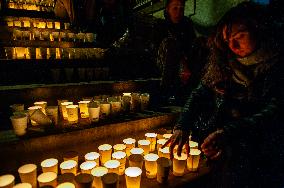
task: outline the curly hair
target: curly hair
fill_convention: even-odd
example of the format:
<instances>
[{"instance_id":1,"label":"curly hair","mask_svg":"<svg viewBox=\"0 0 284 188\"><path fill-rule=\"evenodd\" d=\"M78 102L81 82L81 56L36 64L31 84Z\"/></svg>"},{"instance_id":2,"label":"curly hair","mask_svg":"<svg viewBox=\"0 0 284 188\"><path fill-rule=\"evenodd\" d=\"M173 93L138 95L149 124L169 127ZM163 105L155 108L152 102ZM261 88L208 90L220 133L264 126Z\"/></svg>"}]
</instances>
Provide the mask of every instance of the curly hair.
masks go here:
<instances>
[{"instance_id":1,"label":"curly hair","mask_svg":"<svg viewBox=\"0 0 284 188\"><path fill-rule=\"evenodd\" d=\"M208 41L208 45L210 48L210 54L208 59L208 63L205 68L201 82L209 87L214 87L217 83L225 80L231 73L227 61L229 57L233 57L234 55L229 48L227 42L224 38L223 33L224 28L227 27L225 35L228 39L232 31L232 24L238 24L246 26L247 29L251 34L252 32L257 42L258 47L268 43L268 38L265 33L266 31L266 26L265 11L264 7L258 4L251 2L243 2L232 8L227 12L225 14L218 23L216 27L215 31Z\"/></svg>"}]
</instances>

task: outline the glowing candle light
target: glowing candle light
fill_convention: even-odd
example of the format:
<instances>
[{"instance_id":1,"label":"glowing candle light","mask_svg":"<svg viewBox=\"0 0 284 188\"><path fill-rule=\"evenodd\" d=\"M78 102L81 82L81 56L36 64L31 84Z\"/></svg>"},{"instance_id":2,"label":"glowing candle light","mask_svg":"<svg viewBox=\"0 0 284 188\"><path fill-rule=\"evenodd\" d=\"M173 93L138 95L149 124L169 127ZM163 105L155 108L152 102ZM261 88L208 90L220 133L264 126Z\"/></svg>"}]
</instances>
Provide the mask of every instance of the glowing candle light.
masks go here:
<instances>
[{"instance_id":1,"label":"glowing candle light","mask_svg":"<svg viewBox=\"0 0 284 188\"><path fill-rule=\"evenodd\" d=\"M172 134L163 134L163 138L167 140L170 138L171 138Z\"/></svg>"},{"instance_id":2,"label":"glowing candle light","mask_svg":"<svg viewBox=\"0 0 284 188\"><path fill-rule=\"evenodd\" d=\"M45 115L46 113L47 102L45 101L37 101L39 102L34 102L35 107L36 106L38 106L42 107L41 110Z\"/></svg>"},{"instance_id":3,"label":"glowing candle light","mask_svg":"<svg viewBox=\"0 0 284 188\"><path fill-rule=\"evenodd\" d=\"M91 174L91 170L96 167L97 163L94 161L85 161L87 162L83 162L80 166L81 172L84 173Z\"/></svg>"},{"instance_id":4,"label":"glowing candle light","mask_svg":"<svg viewBox=\"0 0 284 188\"><path fill-rule=\"evenodd\" d=\"M133 148L130 150L130 154L138 154L143 155L144 151L142 148Z\"/></svg>"},{"instance_id":5,"label":"glowing candle light","mask_svg":"<svg viewBox=\"0 0 284 188\"><path fill-rule=\"evenodd\" d=\"M68 116L66 107L69 105L72 105L74 103L72 102L63 102L62 104L61 102L61 107L62 115L64 120L68 120Z\"/></svg>"},{"instance_id":6,"label":"glowing candle light","mask_svg":"<svg viewBox=\"0 0 284 188\"><path fill-rule=\"evenodd\" d=\"M18 170L18 172L20 176L21 182L25 183L29 183L31 184L33 188L36 188L37 186L37 166L34 164L28 164L21 166Z\"/></svg>"},{"instance_id":7,"label":"glowing candle light","mask_svg":"<svg viewBox=\"0 0 284 188\"><path fill-rule=\"evenodd\" d=\"M58 160L54 158L49 158L51 159L47 159L41 162L42 171L45 172L53 172L57 174L58 172Z\"/></svg>"},{"instance_id":8,"label":"glowing candle light","mask_svg":"<svg viewBox=\"0 0 284 188\"><path fill-rule=\"evenodd\" d=\"M197 149L190 149L189 158L188 156L187 163L187 169L192 172L197 171L199 164L200 157L201 151Z\"/></svg>"},{"instance_id":9,"label":"glowing candle light","mask_svg":"<svg viewBox=\"0 0 284 188\"><path fill-rule=\"evenodd\" d=\"M37 179L39 183L39 187L48 186L48 185L54 187L58 186L57 185L57 174L53 172L45 172L41 174L40 174Z\"/></svg>"},{"instance_id":10,"label":"glowing candle light","mask_svg":"<svg viewBox=\"0 0 284 188\"><path fill-rule=\"evenodd\" d=\"M24 23L24 27L31 27L31 24L29 20L24 20L23 23Z\"/></svg>"},{"instance_id":11,"label":"glowing candle light","mask_svg":"<svg viewBox=\"0 0 284 188\"><path fill-rule=\"evenodd\" d=\"M67 182L59 184L56 188L75 188L75 185L74 184L69 182Z\"/></svg>"},{"instance_id":12,"label":"glowing candle light","mask_svg":"<svg viewBox=\"0 0 284 188\"><path fill-rule=\"evenodd\" d=\"M151 152L155 151L156 143L157 134L155 133L146 133L145 136L146 136L146 140L149 140L150 142L150 152Z\"/></svg>"},{"instance_id":13,"label":"glowing candle light","mask_svg":"<svg viewBox=\"0 0 284 188\"><path fill-rule=\"evenodd\" d=\"M0 176L0 188L11 188L13 187L15 182L15 178L14 176L10 174L8 174Z\"/></svg>"},{"instance_id":14,"label":"glowing candle light","mask_svg":"<svg viewBox=\"0 0 284 188\"><path fill-rule=\"evenodd\" d=\"M146 176L149 178L155 178L157 173L157 159L160 157L156 154L151 153L149 154L148 154L144 156L145 162Z\"/></svg>"},{"instance_id":15,"label":"glowing candle light","mask_svg":"<svg viewBox=\"0 0 284 188\"><path fill-rule=\"evenodd\" d=\"M161 147L158 152L159 157L164 157L170 159L170 152L169 147L166 147L162 149Z\"/></svg>"},{"instance_id":16,"label":"glowing candle light","mask_svg":"<svg viewBox=\"0 0 284 188\"><path fill-rule=\"evenodd\" d=\"M140 168L136 167L129 167L125 170L126 186L128 188L140 188L141 177L142 171Z\"/></svg>"},{"instance_id":17,"label":"glowing candle light","mask_svg":"<svg viewBox=\"0 0 284 188\"><path fill-rule=\"evenodd\" d=\"M118 160L109 160L105 162L104 165L108 170L109 173L114 173L118 174L119 173L119 169L120 163Z\"/></svg>"},{"instance_id":18,"label":"glowing candle light","mask_svg":"<svg viewBox=\"0 0 284 188\"><path fill-rule=\"evenodd\" d=\"M157 181L162 184L165 184L168 180L169 173L171 168L172 163L171 160L163 157L162 157L158 159L157 160Z\"/></svg>"},{"instance_id":19,"label":"glowing candle light","mask_svg":"<svg viewBox=\"0 0 284 188\"><path fill-rule=\"evenodd\" d=\"M183 176L184 174L186 163L187 155L183 153L181 153L181 156L178 156L175 152L173 162L173 175L176 176Z\"/></svg>"},{"instance_id":20,"label":"glowing candle light","mask_svg":"<svg viewBox=\"0 0 284 188\"><path fill-rule=\"evenodd\" d=\"M80 101L78 102L80 111L81 118L88 118L89 116L88 107L88 103L89 105L90 101Z\"/></svg>"},{"instance_id":21,"label":"glowing candle light","mask_svg":"<svg viewBox=\"0 0 284 188\"><path fill-rule=\"evenodd\" d=\"M138 147L144 150L143 154L145 155L149 153L150 151L150 141L148 140L139 140L138 143Z\"/></svg>"},{"instance_id":22,"label":"glowing candle light","mask_svg":"<svg viewBox=\"0 0 284 188\"><path fill-rule=\"evenodd\" d=\"M69 160L65 161L60 164L61 174L68 173L73 173L75 176L77 173L77 162L73 160Z\"/></svg>"},{"instance_id":23,"label":"glowing candle light","mask_svg":"<svg viewBox=\"0 0 284 188\"><path fill-rule=\"evenodd\" d=\"M157 142L157 150L158 152L160 148L165 144L167 140L165 139L159 139Z\"/></svg>"},{"instance_id":24,"label":"glowing candle light","mask_svg":"<svg viewBox=\"0 0 284 188\"><path fill-rule=\"evenodd\" d=\"M100 154L96 152L90 152L86 154L85 154L84 158L85 156L85 161L94 161L98 164L96 165L99 165L99 162Z\"/></svg>"},{"instance_id":25,"label":"glowing candle light","mask_svg":"<svg viewBox=\"0 0 284 188\"><path fill-rule=\"evenodd\" d=\"M32 188L32 185L29 183L19 183L14 186L12 187L15 188Z\"/></svg>"},{"instance_id":26,"label":"glowing candle light","mask_svg":"<svg viewBox=\"0 0 284 188\"><path fill-rule=\"evenodd\" d=\"M91 175L92 174L94 178L93 183L93 187L98 188L103 188L102 181L102 176L108 173L108 169L105 167L96 167L91 171Z\"/></svg>"},{"instance_id":27,"label":"glowing candle light","mask_svg":"<svg viewBox=\"0 0 284 188\"><path fill-rule=\"evenodd\" d=\"M123 142L126 146L126 153L128 157L130 154L130 150L135 147L135 144L136 140L132 138L127 138L123 140Z\"/></svg>"},{"instance_id":28,"label":"glowing candle light","mask_svg":"<svg viewBox=\"0 0 284 188\"><path fill-rule=\"evenodd\" d=\"M67 107L66 105L67 115L68 117L67 118L69 123L78 123L78 105L68 105Z\"/></svg>"},{"instance_id":29,"label":"glowing candle light","mask_svg":"<svg viewBox=\"0 0 284 188\"><path fill-rule=\"evenodd\" d=\"M126 153L122 151L116 151L118 152L114 152L112 155L112 159L118 160L120 163L119 170L118 174L121 175L123 175L125 170L126 158Z\"/></svg>"},{"instance_id":30,"label":"glowing candle light","mask_svg":"<svg viewBox=\"0 0 284 188\"><path fill-rule=\"evenodd\" d=\"M114 151L117 152L117 151L121 151L125 152L126 148L126 145L124 144L117 144L113 146Z\"/></svg>"},{"instance_id":31,"label":"glowing candle light","mask_svg":"<svg viewBox=\"0 0 284 188\"><path fill-rule=\"evenodd\" d=\"M100 155L100 160L103 165L106 161L111 160L112 146L108 144L104 144L102 145L101 145L98 147Z\"/></svg>"},{"instance_id":32,"label":"glowing candle light","mask_svg":"<svg viewBox=\"0 0 284 188\"><path fill-rule=\"evenodd\" d=\"M56 29L60 29L60 22L54 22L54 26L55 24L54 28Z\"/></svg>"},{"instance_id":33,"label":"glowing candle light","mask_svg":"<svg viewBox=\"0 0 284 188\"><path fill-rule=\"evenodd\" d=\"M198 142L190 141L189 140L189 145L190 149L198 149Z\"/></svg>"}]
</instances>

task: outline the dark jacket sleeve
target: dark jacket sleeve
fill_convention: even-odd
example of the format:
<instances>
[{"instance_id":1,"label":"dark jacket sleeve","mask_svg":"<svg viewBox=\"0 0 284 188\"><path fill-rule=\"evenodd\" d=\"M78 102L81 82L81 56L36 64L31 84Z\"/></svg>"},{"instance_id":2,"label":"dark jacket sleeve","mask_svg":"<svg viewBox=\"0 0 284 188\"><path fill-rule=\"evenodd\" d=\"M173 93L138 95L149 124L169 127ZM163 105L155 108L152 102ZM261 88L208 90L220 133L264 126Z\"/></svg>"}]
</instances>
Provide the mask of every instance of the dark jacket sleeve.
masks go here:
<instances>
[{"instance_id":1,"label":"dark jacket sleeve","mask_svg":"<svg viewBox=\"0 0 284 188\"><path fill-rule=\"evenodd\" d=\"M174 130L189 130L196 129L192 126L194 126L194 122L195 122L199 115L202 110L202 108L208 99L208 97L212 96L212 91L207 87L200 83L197 88L193 90L186 103L180 116L177 124L175 125Z\"/></svg>"}]
</instances>

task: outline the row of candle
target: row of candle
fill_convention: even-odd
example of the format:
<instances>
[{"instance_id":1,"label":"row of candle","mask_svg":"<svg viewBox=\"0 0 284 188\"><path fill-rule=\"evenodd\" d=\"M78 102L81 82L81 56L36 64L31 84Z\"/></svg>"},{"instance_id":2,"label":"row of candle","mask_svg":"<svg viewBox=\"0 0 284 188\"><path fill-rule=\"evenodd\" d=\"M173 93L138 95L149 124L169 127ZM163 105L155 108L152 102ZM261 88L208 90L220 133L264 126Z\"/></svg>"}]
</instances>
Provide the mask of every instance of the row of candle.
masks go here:
<instances>
[{"instance_id":1,"label":"row of candle","mask_svg":"<svg viewBox=\"0 0 284 188\"><path fill-rule=\"evenodd\" d=\"M114 97L108 97L107 100L88 98L83 99L83 101L79 101L77 106L72 104L74 103L67 100L58 100L58 106L47 106L47 101L39 101L34 103L35 106L28 107L28 112L24 111L24 104L16 104L9 106L13 109L14 113L10 118L16 135L21 136L26 134L26 130L28 122L28 118L30 119L33 126L39 125L48 125L53 122L57 126L59 117L58 119L59 113L65 121L66 120L71 124L78 123L79 117L83 119L85 118L89 118L91 122L98 122L102 118L106 118L110 116L116 116L123 112L128 112L132 109L137 109L138 107L142 110L147 110L149 103L149 97L150 97L148 93L124 93L122 97L118 96ZM58 111L59 106L59 112Z\"/></svg>"},{"instance_id":2,"label":"row of candle","mask_svg":"<svg viewBox=\"0 0 284 188\"><path fill-rule=\"evenodd\" d=\"M172 163L168 156L162 155L159 151L158 155L154 153L146 153L149 152L154 152L156 148L155 146L157 137L163 138L163 144L172 134L157 135L156 133L146 133L145 136L146 136L145 140L138 140L138 146L142 152L142 153L135 152L136 139L131 138L123 139L123 144L117 144L112 147L111 145L107 144L100 145L98 148L99 153L95 152L89 152L84 156L85 160L80 166L81 174L90 174L93 176L89 185L98 188L102 188L104 183L102 180L102 176L110 173L114 173L118 175L125 175L127 188L140 188L141 175L144 163L145 161L146 178L157 178L158 182L163 183L167 180L168 172L171 165L173 169L173 175L178 176L184 176L186 166L189 171L196 171L198 167L201 152L197 149L198 143L190 141L191 150L188 156L184 151L180 157L175 154ZM34 164L28 164L21 166L18 170L22 183L30 183L35 188L38 182L40 187L48 185L53 187L57 186L58 160L53 158L49 158L41 162L42 174L37 177L37 166ZM63 157L64 161L60 165L61 174L71 173L77 177L79 173L77 172L78 162L78 154L75 152L70 152ZM14 180L12 175L5 175L0 177L0 187L8 188L14 186ZM126 162L128 158L129 167L126 169ZM147 142L148 149L146 149L146 140ZM161 148L156 147L160 152ZM161 139L156 142L159 144ZM153 146L152 151L150 146Z\"/></svg>"},{"instance_id":3,"label":"row of candle","mask_svg":"<svg viewBox=\"0 0 284 188\"><path fill-rule=\"evenodd\" d=\"M40 11L53 12L54 6L55 5L54 2L43 2L45 1L39 2L34 2L36 3L30 2L25 2L15 1L11 1L7 3L7 7L11 9L18 9L29 10Z\"/></svg>"},{"instance_id":4,"label":"row of candle","mask_svg":"<svg viewBox=\"0 0 284 188\"><path fill-rule=\"evenodd\" d=\"M104 56L105 52L105 50L104 49L96 48L45 48L39 47L41 48L27 47L4 47L5 51L5 58L8 59L100 59Z\"/></svg>"},{"instance_id":5,"label":"row of candle","mask_svg":"<svg viewBox=\"0 0 284 188\"><path fill-rule=\"evenodd\" d=\"M35 19L21 19L9 18L6 22L8 27L15 27L32 28L49 29L58 29L56 30L63 29L68 30L70 27L70 23L63 23L63 26L61 22L57 21L46 20L46 21Z\"/></svg>"}]
</instances>

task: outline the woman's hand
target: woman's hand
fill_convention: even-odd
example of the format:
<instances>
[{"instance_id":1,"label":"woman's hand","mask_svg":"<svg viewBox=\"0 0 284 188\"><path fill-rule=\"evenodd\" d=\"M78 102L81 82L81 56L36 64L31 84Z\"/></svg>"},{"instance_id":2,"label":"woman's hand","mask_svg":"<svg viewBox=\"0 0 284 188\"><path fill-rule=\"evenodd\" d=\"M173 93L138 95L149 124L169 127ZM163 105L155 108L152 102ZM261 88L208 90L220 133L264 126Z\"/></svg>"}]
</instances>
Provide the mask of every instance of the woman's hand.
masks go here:
<instances>
[{"instance_id":1,"label":"woman's hand","mask_svg":"<svg viewBox=\"0 0 284 188\"><path fill-rule=\"evenodd\" d=\"M221 145L225 144L221 142L224 142L223 137L224 139L224 131L222 130L218 130L208 135L206 139L203 142L201 146L202 153L203 152L206 156L206 157L212 160L217 160L221 157L222 153Z\"/></svg>"},{"instance_id":2,"label":"woman's hand","mask_svg":"<svg viewBox=\"0 0 284 188\"><path fill-rule=\"evenodd\" d=\"M186 152L189 153L189 133L186 131L178 130L174 130L174 132L170 139L160 148L163 148L169 145L170 154L170 158L173 159L174 155L173 154L175 146L178 145L177 151L177 155L180 156L181 156L182 149L185 144L186 150Z\"/></svg>"}]
</instances>

